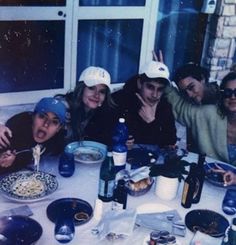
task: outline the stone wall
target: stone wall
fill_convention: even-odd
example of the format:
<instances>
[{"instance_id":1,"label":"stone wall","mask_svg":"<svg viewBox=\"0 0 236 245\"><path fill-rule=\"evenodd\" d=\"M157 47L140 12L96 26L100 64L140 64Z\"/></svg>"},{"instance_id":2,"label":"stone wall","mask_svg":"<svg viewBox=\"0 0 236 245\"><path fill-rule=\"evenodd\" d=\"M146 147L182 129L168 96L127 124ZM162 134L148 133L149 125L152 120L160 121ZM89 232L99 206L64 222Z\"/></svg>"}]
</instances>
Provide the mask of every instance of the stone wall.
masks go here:
<instances>
[{"instance_id":1,"label":"stone wall","mask_svg":"<svg viewBox=\"0 0 236 245\"><path fill-rule=\"evenodd\" d=\"M205 44L202 61L202 65L209 68L211 77L215 79L220 80L229 72L231 67L233 64L233 58L235 54L236 44L236 0L218 0L217 6L215 14L209 15L209 23L207 27L206 33Z\"/></svg>"}]
</instances>

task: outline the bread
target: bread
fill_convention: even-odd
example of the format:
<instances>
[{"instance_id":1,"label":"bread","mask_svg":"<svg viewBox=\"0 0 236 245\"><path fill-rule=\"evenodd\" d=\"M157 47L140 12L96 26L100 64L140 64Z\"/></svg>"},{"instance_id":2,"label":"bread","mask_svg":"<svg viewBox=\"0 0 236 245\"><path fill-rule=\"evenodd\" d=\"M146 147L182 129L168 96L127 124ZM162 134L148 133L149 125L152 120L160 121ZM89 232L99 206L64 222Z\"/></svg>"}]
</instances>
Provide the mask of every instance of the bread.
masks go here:
<instances>
[{"instance_id":1,"label":"bread","mask_svg":"<svg viewBox=\"0 0 236 245\"><path fill-rule=\"evenodd\" d=\"M151 184L151 180L149 176L148 178L143 179L137 182L129 181L129 188L133 191L138 191L142 190L146 188Z\"/></svg>"}]
</instances>

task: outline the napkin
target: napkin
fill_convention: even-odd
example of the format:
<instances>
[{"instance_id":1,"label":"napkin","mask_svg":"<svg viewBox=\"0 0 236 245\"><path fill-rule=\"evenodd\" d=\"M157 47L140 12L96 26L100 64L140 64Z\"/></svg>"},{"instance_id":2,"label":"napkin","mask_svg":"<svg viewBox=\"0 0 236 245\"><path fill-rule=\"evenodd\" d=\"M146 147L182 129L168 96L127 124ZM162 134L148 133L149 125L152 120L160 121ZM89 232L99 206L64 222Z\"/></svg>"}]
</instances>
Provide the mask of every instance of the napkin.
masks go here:
<instances>
[{"instance_id":1,"label":"napkin","mask_svg":"<svg viewBox=\"0 0 236 245\"><path fill-rule=\"evenodd\" d=\"M218 238L212 237L206 234L199 231L197 231L194 235L193 239L191 241L190 245L194 245L200 243L198 244L205 245L221 245L222 241L221 237L220 239Z\"/></svg>"},{"instance_id":2,"label":"napkin","mask_svg":"<svg viewBox=\"0 0 236 245\"><path fill-rule=\"evenodd\" d=\"M6 210L5 210L1 212L0 213L0 217L4 216L8 216L17 215L29 216L33 215L33 213L31 209L30 209L28 205L21 205L23 206L19 206L19 207Z\"/></svg>"},{"instance_id":3,"label":"napkin","mask_svg":"<svg viewBox=\"0 0 236 245\"><path fill-rule=\"evenodd\" d=\"M185 236L186 229L185 225L181 220L181 218L177 210L171 210L166 212L156 213L138 214L135 221L136 225L144 227L153 230L159 230L157 231L165 230L175 235L184 236Z\"/></svg>"},{"instance_id":4,"label":"napkin","mask_svg":"<svg viewBox=\"0 0 236 245\"><path fill-rule=\"evenodd\" d=\"M136 210L132 209L128 209L126 210L110 210L106 212L96 227L92 229L92 233L98 235L99 239L109 238L113 239L127 237L125 236L130 236L133 232L136 216Z\"/></svg>"}]
</instances>

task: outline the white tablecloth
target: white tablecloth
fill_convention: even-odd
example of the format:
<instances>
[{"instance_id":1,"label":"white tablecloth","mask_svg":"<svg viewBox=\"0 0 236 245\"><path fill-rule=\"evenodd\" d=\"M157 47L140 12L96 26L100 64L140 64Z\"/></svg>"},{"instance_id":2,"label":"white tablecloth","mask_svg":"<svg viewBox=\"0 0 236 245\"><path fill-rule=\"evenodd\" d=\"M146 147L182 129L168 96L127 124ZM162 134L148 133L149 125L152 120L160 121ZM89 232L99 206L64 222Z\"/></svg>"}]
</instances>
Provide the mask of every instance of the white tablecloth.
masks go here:
<instances>
[{"instance_id":1,"label":"white tablecloth","mask_svg":"<svg viewBox=\"0 0 236 245\"><path fill-rule=\"evenodd\" d=\"M75 174L72 177L66 178L61 177L58 173L58 161L54 158L49 158L41 162L41 170L47 170L49 173L57 175L59 184L58 190L45 199L37 202L27 203L33 212L32 218L38 221L43 226L43 233L36 245L51 245L60 244L54 238L54 224L46 217L46 209L50 202L60 198L73 197L83 199L89 202L94 208L95 201L97 197L99 170L100 165L88 165L76 164ZM225 189L214 186L205 181L202 195L200 203L192 205L191 209L186 209L181 206L181 198L183 186L183 180L178 191L178 195L173 201L161 201L154 193L154 184L148 193L139 197L134 197L128 196L127 208L135 208L145 203L154 203L167 205L173 209L177 209L183 220L185 216L190 210L197 209L210 209L222 214L231 222L232 217L224 214L221 208L221 204L225 193ZM126 240L114 242L106 241L98 241L97 237L91 234L91 229L97 224L94 218L86 224L76 227L74 239L70 243L71 245L106 244L129 244L142 245L144 237L149 234L148 231L141 231L136 229L133 236ZM0 196L0 211L16 207L23 203L14 202ZM178 239L182 245L188 245L193 236L193 233L187 229L186 237L178 237ZM190 161L196 161L197 155L190 153L186 159Z\"/></svg>"}]
</instances>

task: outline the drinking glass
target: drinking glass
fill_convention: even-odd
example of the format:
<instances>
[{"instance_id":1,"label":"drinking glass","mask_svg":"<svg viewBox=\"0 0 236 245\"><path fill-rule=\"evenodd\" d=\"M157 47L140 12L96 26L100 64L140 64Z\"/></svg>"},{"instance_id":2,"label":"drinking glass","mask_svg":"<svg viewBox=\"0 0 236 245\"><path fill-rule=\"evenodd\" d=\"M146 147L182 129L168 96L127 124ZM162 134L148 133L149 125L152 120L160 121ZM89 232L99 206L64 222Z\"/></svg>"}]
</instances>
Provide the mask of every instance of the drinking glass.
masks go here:
<instances>
[{"instance_id":1,"label":"drinking glass","mask_svg":"<svg viewBox=\"0 0 236 245\"><path fill-rule=\"evenodd\" d=\"M62 175L64 177L69 177L73 175L75 168L74 158L74 154L73 153L69 153L64 151L60 157L59 162L59 167L58 165L60 175Z\"/></svg>"},{"instance_id":2,"label":"drinking glass","mask_svg":"<svg viewBox=\"0 0 236 245\"><path fill-rule=\"evenodd\" d=\"M55 226L54 235L56 240L61 243L68 243L73 239L75 231L73 219L72 217L60 217L57 221Z\"/></svg>"}]
</instances>

